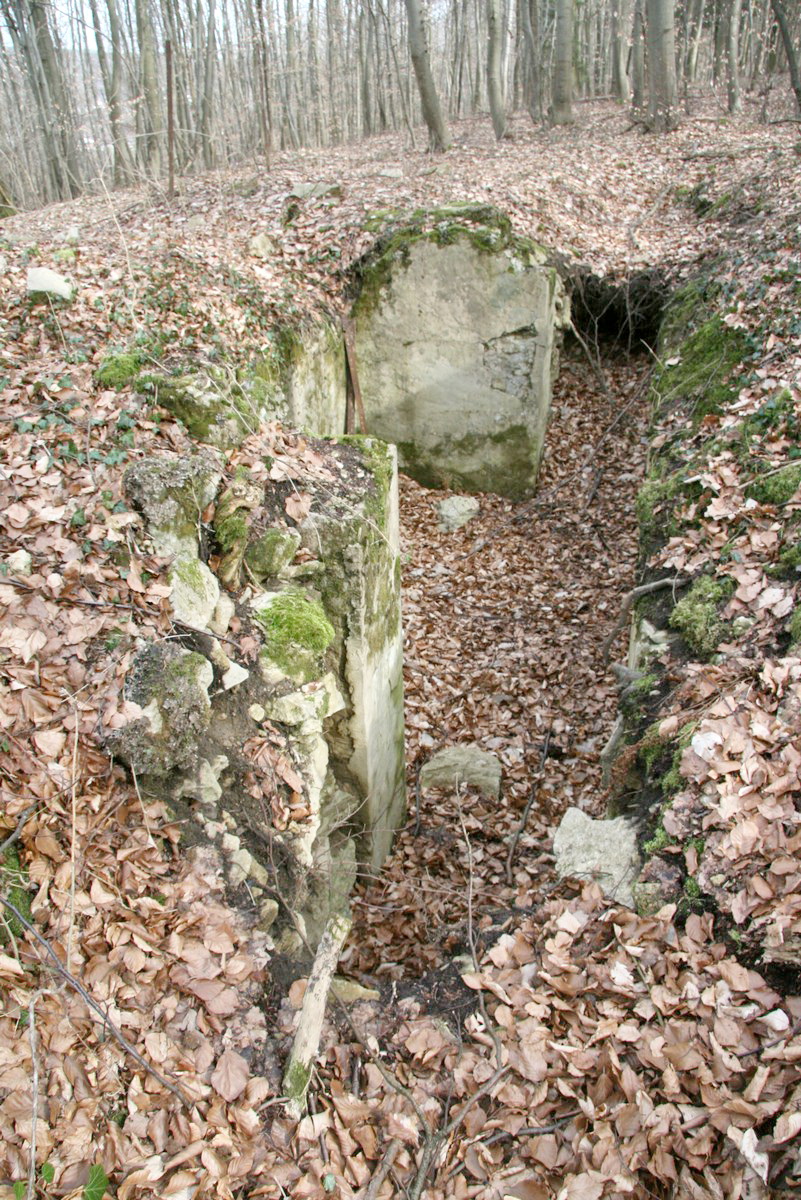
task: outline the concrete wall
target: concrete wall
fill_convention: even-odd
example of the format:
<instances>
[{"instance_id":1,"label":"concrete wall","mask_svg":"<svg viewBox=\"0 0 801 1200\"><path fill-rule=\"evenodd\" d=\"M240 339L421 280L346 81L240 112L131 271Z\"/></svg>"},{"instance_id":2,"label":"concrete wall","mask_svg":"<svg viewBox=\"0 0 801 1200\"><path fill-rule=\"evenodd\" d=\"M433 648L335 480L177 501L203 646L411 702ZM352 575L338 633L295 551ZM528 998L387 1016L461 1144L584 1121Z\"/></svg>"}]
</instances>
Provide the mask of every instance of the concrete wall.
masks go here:
<instances>
[{"instance_id":1,"label":"concrete wall","mask_svg":"<svg viewBox=\"0 0 801 1200\"><path fill-rule=\"evenodd\" d=\"M503 237L478 241L473 231L463 231L445 245L425 236L397 244L369 265L363 289L354 306L358 369L370 433L398 445L401 468L425 484L448 486L467 491L493 491L517 498L533 491L548 418L559 331L566 318L566 303L557 272L543 263L544 255L535 247Z\"/></svg>"}]
</instances>

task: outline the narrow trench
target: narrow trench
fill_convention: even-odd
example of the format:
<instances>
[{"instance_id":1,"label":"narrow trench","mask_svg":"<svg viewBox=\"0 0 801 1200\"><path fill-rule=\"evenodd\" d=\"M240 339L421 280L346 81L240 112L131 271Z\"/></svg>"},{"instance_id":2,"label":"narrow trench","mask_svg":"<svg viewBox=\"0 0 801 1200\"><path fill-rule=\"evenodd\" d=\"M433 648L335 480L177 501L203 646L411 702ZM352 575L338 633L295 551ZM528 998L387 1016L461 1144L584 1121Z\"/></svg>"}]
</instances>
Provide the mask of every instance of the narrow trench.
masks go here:
<instances>
[{"instance_id":1,"label":"narrow trench","mask_svg":"<svg viewBox=\"0 0 801 1200\"><path fill-rule=\"evenodd\" d=\"M647 417L645 389L650 363L646 355L610 355L602 364L609 388L606 395L580 348L575 343L563 353L536 498L518 505L490 493L482 496L479 516L456 533L439 532L435 504L445 495L401 479L402 548L404 560L405 678L409 819L379 877L363 878L354 897L354 932L342 968L364 982L415 981L469 948L468 908L473 912L475 933L510 920L514 909L534 907L557 883L547 840L569 805L578 806L594 816L606 816L599 757L615 719L615 681L601 660L601 645L635 579L637 540L634 499L644 471ZM499 755L504 773L499 802L470 791L419 790L419 767L436 749L455 744L473 744ZM508 878L507 855L533 787L536 793ZM626 411L609 436L603 435L624 407Z\"/></svg>"}]
</instances>

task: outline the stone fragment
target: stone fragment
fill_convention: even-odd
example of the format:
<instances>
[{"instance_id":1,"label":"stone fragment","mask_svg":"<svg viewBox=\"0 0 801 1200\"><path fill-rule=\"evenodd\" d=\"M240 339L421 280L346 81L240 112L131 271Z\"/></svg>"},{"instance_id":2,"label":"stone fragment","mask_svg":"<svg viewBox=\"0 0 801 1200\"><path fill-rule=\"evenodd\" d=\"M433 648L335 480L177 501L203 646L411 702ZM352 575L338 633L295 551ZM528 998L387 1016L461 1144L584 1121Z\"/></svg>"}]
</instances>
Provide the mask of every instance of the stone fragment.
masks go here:
<instances>
[{"instance_id":1,"label":"stone fragment","mask_svg":"<svg viewBox=\"0 0 801 1200\"><path fill-rule=\"evenodd\" d=\"M639 871L640 863L635 825L625 817L603 820L594 820L578 808L570 807L566 812L554 837L553 846L559 877L571 876L583 880L595 880L607 897L629 907L633 905L632 887Z\"/></svg>"},{"instance_id":2,"label":"stone fragment","mask_svg":"<svg viewBox=\"0 0 801 1200\"><path fill-rule=\"evenodd\" d=\"M32 558L29 552L23 549L14 552L7 557L5 561L9 572L20 577L26 577L31 575L32 571Z\"/></svg>"},{"instance_id":3,"label":"stone fragment","mask_svg":"<svg viewBox=\"0 0 801 1200\"><path fill-rule=\"evenodd\" d=\"M289 194L291 198L300 200L321 198L326 197L341 198L343 190L340 184L328 184L323 182L315 183L301 183L295 186Z\"/></svg>"},{"instance_id":4,"label":"stone fragment","mask_svg":"<svg viewBox=\"0 0 801 1200\"><path fill-rule=\"evenodd\" d=\"M398 167L386 167L379 172L379 178L399 180L404 178L404 173L402 168Z\"/></svg>"},{"instance_id":5,"label":"stone fragment","mask_svg":"<svg viewBox=\"0 0 801 1200\"><path fill-rule=\"evenodd\" d=\"M480 503L475 497L454 495L441 500L438 504L438 528L444 532L452 532L462 527L477 516L480 510Z\"/></svg>"},{"instance_id":6,"label":"stone fragment","mask_svg":"<svg viewBox=\"0 0 801 1200\"><path fill-rule=\"evenodd\" d=\"M231 690L243 683L249 678L250 672L238 663L232 662L227 671L223 674L221 682L224 690Z\"/></svg>"},{"instance_id":7,"label":"stone fragment","mask_svg":"<svg viewBox=\"0 0 801 1200\"><path fill-rule=\"evenodd\" d=\"M335 976L331 986L331 993L336 999L345 1004L351 1004L360 1001L380 1000L380 991L364 986L353 980L339 976Z\"/></svg>"},{"instance_id":8,"label":"stone fragment","mask_svg":"<svg viewBox=\"0 0 801 1200\"><path fill-rule=\"evenodd\" d=\"M72 299L74 291L73 285L62 275L48 268L34 267L29 267L27 271L27 291L29 295L38 295L43 294L57 297L68 301Z\"/></svg>"},{"instance_id":9,"label":"stone fragment","mask_svg":"<svg viewBox=\"0 0 801 1200\"><path fill-rule=\"evenodd\" d=\"M265 260L274 257L278 250L278 245L275 239L270 235L266 233L261 233L252 237L249 243L249 251L251 255Z\"/></svg>"},{"instance_id":10,"label":"stone fragment","mask_svg":"<svg viewBox=\"0 0 801 1200\"><path fill-rule=\"evenodd\" d=\"M274 923L278 916L280 910L278 902L270 897L261 902L259 910L259 925L261 929L268 930Z\"/></svg>"},{"instance_id":11,"label":"stone fragment","mask_svg":"<svg viewBox=\"0 0 801 1200\"><path fill-rule=\"evenodd\" d=\"M226 592L221 592L215 609L208 626L211 632L222 637L226 634L236 610L233 599Z\"/></svg>"},{"instance_id":12,"label":"stone fragment","mask_svg":"<svg viewBox=\"0 0 801 1200\"><path fill-rule=\"evenodd\" d=\"M150 644L137 654L126 684L126 697L141 708L142 713L120 728L108 732L106 742L111 751L140 775L166 776L174 770L185 770L197 764L199 744L210 722L210 702L208 691L213 679L212 664L200 654L188 651L172 642Z\"/></svg>"},{"instance_id":13,"label":"stone fragment","mask_svg":"<svg viewBox=\"0 0 801 1200\"><path fill-rule=\"evenodd\" d=\"M201 515L216 495L221 477L219 464L210 451L193 456L177 459L159 458L145 459L127 468L123 478L123 490L131 506L142 514L156 553L167 558L184 554L197 555Z\"/></svg>"},{"instance_id":14,"label":"stone fragment","mask_svg":"<svg viewBox=\"0 0 801 1200\"><path fill-rule=\"evenodd\" d=\"M174 561L168 573L168 581L171 586L170 604L173 614L177 620L196 629L205 630L211 621L220 597L220 587L217 579L205 563L194 554L181 554Z\"/></svg>"},{"instance_id":15,"label":"stone fragment","mask_svg":"<svg viewBox=\"0 0 801 1200\"><path fill-rule=\"evenodd\" d=\"M432 756L423 766L420 773L420 782L422 787L457 787L461 784L472 787L489 797L497 799L500 795L501 779L501 764L496 755L472 745L459 745L441 750Z\"/></svg>"},{"instance_id":16,"label":"stone fragment","mask_svg":"<svg viewBox=\"0 0 801 1200\"><path fill-rule=\"evenodd\" d=\"M227 756L219 755L211 763L206 759L201 759L194 774L183 779L175 794L177 799L183 797L196 801L207 813L213 815L217 813L219 801L222 795L222 788L219 782L219 777L228 765Z\"/></svg>"}]
</instances>

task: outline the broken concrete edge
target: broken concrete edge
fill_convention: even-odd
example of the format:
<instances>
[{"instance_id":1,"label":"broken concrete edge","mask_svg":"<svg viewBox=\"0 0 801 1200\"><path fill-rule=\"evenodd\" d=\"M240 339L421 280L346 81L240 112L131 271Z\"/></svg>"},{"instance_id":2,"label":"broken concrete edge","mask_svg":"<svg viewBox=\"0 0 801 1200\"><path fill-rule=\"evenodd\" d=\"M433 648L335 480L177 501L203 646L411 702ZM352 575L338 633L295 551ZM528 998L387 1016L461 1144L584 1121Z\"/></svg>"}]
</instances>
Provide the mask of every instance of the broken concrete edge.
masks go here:
<instances>
[{"instance_id":1,"label":"broken concrete edge","mask_svg":"<svg viewBox=\"0 0 801 1200\"><path fill-rule=\"evenodd\" d=\"M370 431L398 446L402 467L421 483L472 492L493 491L520 500L532 494L548 419L551 383L557 367L559 332L569 324L569 304L558 273L541 244L515 234L508 216L489 205L468 204L421 210L366 221L366 228L384 228L371 251L351 267L349 288L355 317L358 367ZM315 321L277 323L261 353L247 366L213 362L165 371L134 345L106 358L95 374L99 386L133 387L179 419L195 439L227 451L240 443L264 421L276 420L316 436L339 436L345 429L347 397L344 343L339 323L321 312ZM439 424L431 417L428 391L419 398L425 421L384 420L384 408L401 411L376 374L364 341L364 318L385 300L391 283L427 245L442 256L468 257L467 271L477 275L470 305L482 303L491 313L507 312L507 324L487 332L485 314L474 314L462 340L481 348L478 362L449 368L450 391L474 387L477 373L486 375L479 403L461 404L459 421L450 413ZM487 295L487 272L501 287L500 302ZM452 278L452 264L434 272L435 279ZM423 378L434 380L438 372L423 364ZM431 293L429 308L450 299ZM527 279L523 304L513 298ZM416 389L403 386L403 395L414 395Z\"/></svg>"},{"instance_id":2,"label":"broken concrete edge","mask_svg":"<svg viewBox=\"0 0 801 1200\"><path fill-rule=\"evenodd\" d=\"M225 863L229 887L255 909L263 929L277 922L280 949L303 958L333 911L345 911L360 861L378 869L405 814L397 467L394 449L371 438L311 443L314 456L329 464L320 477L306 480L312 507L297 529L283 526L265 492L271 486L263 468L257 480L240 467L232 474L209 449L187 458L143 460L126 471L123 490L142 518L156 554L172 560L166 571L172 589L168 600L184 641L147 642L134 657L106 746L181 817L188 840L217 845ZM216 503L214 524L221 556L205 563L200 552L200 515ZM234 517L247 574L220 578L236 539L224 538ZM238 653L230 631L233 616L257 648L255 665ZM270 555L263 548L270 531L277 535ZM248 559L251 546L261 547L258 557Z\"/></svg>"},{"instance_id":3,"label":"broken concrete edge","mask_svg":"<svg viewBox=\"0 0 801 1200\"><path fill-rule=\"evenodd\" d=\"M271 419L316 436L335 436L344 431L346 398L344 341L338 322L322 314L315 320L277 322L260 351L246 363L231 363L219 360L200 364L191 362L161 368L157 352L146 353L137 344L109 353L95 372L95 383L100 387L118 390L129 387L180 420L194 440L227 451L237 446Z\"/></svg>"}]
</instances>

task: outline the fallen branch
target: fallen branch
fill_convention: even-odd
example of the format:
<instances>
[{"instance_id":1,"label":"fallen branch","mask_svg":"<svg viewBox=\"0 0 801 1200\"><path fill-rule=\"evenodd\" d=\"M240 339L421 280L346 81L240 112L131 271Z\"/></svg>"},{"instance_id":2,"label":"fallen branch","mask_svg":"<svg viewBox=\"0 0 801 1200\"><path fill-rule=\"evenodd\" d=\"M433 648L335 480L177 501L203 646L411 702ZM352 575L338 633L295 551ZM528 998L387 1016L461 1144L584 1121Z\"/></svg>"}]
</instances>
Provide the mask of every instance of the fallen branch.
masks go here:
<instances>
[{"instance_id":1,"label":"fallen branch","mask_svg":"<svg viewBox=\"0 0 801 1200\"><path fill-rule=\"evenodd\" d=\"M69 984L99 1018L124 1050L145 1070L154 1077L175 1096L185 1107L191 1108L195 1102L175 1084L168 1079L142 1056L115 1025L101 1005L96 1002L76 977L63 966L50 943L5 895L0 895L0 904L10 911L13 915L44 949L59 975Z\"/></svg>"},{"instance_id":2,"label":"fallen branch","mask_svg":"<svg viewBox=\"0 0 801 1200\"><path fill-rule=\"evenodd\" d=\"M338 914L329 919L322 934L303 1000L299 1023L283 1079L283 1091L287 1098L286 1111L293 1120L299 1120L307 1105L307 1093L314 1059L318 1051L327 999L341 949L351 927L351 918Z\"/></svg>"},{"instance_id":3,"label":"fallen branch","mask_svg":"<svg viewBox=\"0 0 801 1200\"><path fill-rule=\"evenodd\" d=\"M525 829L530 812L539 790L539 783L549 751L552 730L552 726L549 726L542 749L538 767L533 778L528 799L519 824L511 843L506 862L506 878L509 885L513 883L512 876L513 861L519 841Z\"/></svg>"},{"instance_id":4,"label":"fallen branch","mask_svg":"<svg viewBox=\"0 0 801 1200\"><path fill-rule=\"evenodd\" d=\"M601 652L603 664L607 664L609 660L609 655L612 645L625 624L636 600L645 595L670 587L681 587L690 581L684 577L677 576L665 578L635 587L624 598L619 616L614 626L603 642Z\"/></svg>"}]
</instances>

